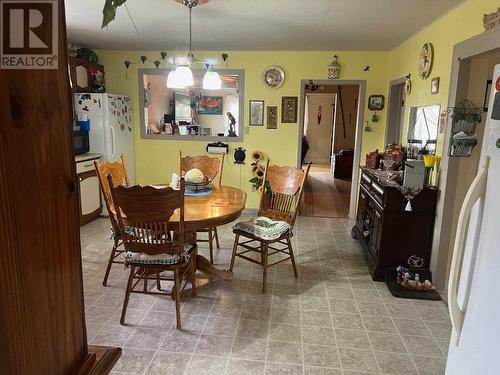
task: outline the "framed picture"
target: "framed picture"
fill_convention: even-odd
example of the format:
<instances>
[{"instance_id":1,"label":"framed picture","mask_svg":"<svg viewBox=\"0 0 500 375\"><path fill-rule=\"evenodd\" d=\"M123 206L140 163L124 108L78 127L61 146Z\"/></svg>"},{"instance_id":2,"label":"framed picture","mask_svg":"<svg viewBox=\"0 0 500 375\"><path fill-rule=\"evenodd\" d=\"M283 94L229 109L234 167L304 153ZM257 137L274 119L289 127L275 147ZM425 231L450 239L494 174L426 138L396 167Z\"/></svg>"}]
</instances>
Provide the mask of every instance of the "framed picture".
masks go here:
<instances>
[{"instance_id":1,"label":"framed picture","mask_svg":"<svg viewBox=\"0 0 500 375\"><path fill-rule=\"evenodd\" d=\"M264 122L264 101L262 100L250 100L249 103L249 125L252 126L263 126Z\"/></svg>"},{"instance_id":2,"label":"framed picture","mask_svg":"<svg viewBox=\"0 0 500 375\"><path fill-rule=\"evenodd\" d=\"M491 92L492 80L487 80L486 85L483 108L484 106L484 112L487 112L489 104Z\"/></svg>"},{"instance_id":3,"label":"framed picture","mask_svg":"<svg viewBox=\"0 0 500 375\"><path fill-rule=\"evenodd\" d=\"M439 91L440 77L433 77L431 81L431 94L438 94Z\"/></svg>"},{"instance_id":4,"label":"framed picture","mask_svg":"<svg viewBox=\"0 0 500 375\"><path fill-rule=\"evenodd\" d=\"M379 111L384 109L384 105L385 99L383 95L370 95L368 101L368 106L369 110L375 111Z\"/></svg>"},{"instance_id":5,"label":"framed picture","mask_svg":"<svg viewBox=\"0 0 500 375\"><path fill-rule=\"evenodd\" d=\"M281 120L282 123L297 123L298 97L292 97L284 96L286 97L282 97Z\"/></svg>"},{"instance_id":6,"label":"framed picture","mask_svg":"<svg viewBox=\"0 0 500 375\"><path fill-rule=\"evenodd\" d=\"M267 129L277 129L278 110L277 106L267 106Z\"/></svg>"},{"instance_id":7,"label":"framed picture","mask_svg":"<svg viewBox=\"0 0 500 375\"><path fill-rule=\"evenodd\" d=\"M205 96L199 101L199 105L198 114L201 115L223 115L223 96Z\"/></svg>"}]
</instances>

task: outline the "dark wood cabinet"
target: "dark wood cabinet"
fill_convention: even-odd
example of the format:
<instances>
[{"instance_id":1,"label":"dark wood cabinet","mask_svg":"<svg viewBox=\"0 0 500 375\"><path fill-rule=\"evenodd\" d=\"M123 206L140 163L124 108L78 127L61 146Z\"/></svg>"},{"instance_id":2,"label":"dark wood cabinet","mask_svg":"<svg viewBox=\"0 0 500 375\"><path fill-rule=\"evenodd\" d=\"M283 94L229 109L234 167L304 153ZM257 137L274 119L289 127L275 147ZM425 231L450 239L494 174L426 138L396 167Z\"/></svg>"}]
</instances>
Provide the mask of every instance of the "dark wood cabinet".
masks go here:
<instances>
[{"instance_id":1,"label":"dark wood cabinet","mask_svg":"<svg viewBox=\"0 0 500 375\"><path fill-rule=\"evenodd\" d=\"M429 267L436 205L438 189L432 187L421 190L411 201L411 211L405 210L408 201L403 195L399 186L393 182L389 182L377 176L378 172L362 167L362 173L360 183L356 223L352 230L352 235L360 241L368 262L372 278L377 281L384 281L386 268L395 267L399 265L408 266L414 266L411 260L416 260L422 263L422 267Z\"/></svg>"}]
</instances>

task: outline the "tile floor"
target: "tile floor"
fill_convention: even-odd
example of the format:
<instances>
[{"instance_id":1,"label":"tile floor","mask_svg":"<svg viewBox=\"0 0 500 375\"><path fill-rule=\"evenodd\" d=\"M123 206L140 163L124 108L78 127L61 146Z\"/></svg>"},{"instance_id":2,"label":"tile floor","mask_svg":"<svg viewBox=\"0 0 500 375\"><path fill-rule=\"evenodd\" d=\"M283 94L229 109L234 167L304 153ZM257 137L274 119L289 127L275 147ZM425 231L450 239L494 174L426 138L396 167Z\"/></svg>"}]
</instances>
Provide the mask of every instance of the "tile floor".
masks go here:
<instances>
[{"instance_id":1,"label":"tile floor","mask_svg":"<svg viewBox=\"0 0 500 375\"><path fill-rule=\"evenodd\" d=\"M112 374L240 374L365 375L372 374L443 375L451 327L445 303L394 299L383 284L370 280L358 242L351 239L348 221L344 219L298 218L293 243L299 269L299 278L295 280L290 264L283 263L269 270L267 295L261 294L261 271L259 267L241 259L236 260L234 280L230 282L207 280L203 274L198 275L199 285L197 298L185 297L182 308L183 331L175 330L175 304L169 297L132 295L125 326L118 324L127 272L120 264L112 268L108 287L102 287L101 283L111 244L107 219L100 219L81 228L85 297L88 337L90 344L118 346L124 350ZM216 264L221 268L228 268L233 237L230 224L219 229L221 249L217 251ZM205 242L199 251L203 254L207 253Z\"/></svg>"}]
</instances>

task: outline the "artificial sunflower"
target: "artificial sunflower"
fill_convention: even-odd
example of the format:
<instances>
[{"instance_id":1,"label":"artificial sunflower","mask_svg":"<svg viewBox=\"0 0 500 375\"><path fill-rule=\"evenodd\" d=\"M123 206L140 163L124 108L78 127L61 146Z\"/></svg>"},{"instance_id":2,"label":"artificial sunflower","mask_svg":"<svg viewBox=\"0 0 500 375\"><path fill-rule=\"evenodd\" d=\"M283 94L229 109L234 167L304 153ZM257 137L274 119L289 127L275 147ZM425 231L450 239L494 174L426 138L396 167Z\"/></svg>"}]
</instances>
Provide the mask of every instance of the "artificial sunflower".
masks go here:
<instances>
[{"instance_id":1,"label":"artificial sunflower","mask_svg":"<svg viewBox=\"0 0 500 375\"><path fill-rule=\"evenodd\" d=\"M252 175L253 175L258 178L263 178L264 174L264 169L263 167L259 165L256 165L252 167Z\"/></svg>"},{"instance_id":2,"label":"artificial sunflower","mask_svg":"<svg viewBox=\"0 0 500 375\"><path fill-rule=\"evenodd\" d=\"M263 152L259 151L253 151L252 154L252 158L257 161L258 161L264 158L264 156Z\"/></svg>"}]
</instances>

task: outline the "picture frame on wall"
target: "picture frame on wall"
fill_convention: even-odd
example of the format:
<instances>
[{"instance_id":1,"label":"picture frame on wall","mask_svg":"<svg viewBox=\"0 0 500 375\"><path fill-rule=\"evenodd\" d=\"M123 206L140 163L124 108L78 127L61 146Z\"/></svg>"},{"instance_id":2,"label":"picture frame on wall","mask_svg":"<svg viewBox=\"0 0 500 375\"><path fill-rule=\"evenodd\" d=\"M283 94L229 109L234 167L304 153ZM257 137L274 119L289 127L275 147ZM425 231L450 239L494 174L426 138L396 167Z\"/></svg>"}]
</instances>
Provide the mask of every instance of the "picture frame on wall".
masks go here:
<instances>
[{"instance_id":1,"label":"picture frame on wall","mask_svg":"<svg viewBox=\"0 0 500 375\"><path fill-rule=\"evenodd\" d=\"M368 101L368 109L374 111L380 111L384 109L385 101L385 99L383 95L370 95Z\"/></svg>"},{"instance_id":2,"label":"picture frame on wall","mask_svg":"<svg viewBox=\"0 0 500 375\"><path fill-rule=\"evenodd\" d=\"M263 126L264 122L264 101L262 100L250 100L249 103L249 125L252 126Z\"/></svg>"},{"instance_id":3,"label":"picture frame on wall","mask_svg":"<svg viewBox=\"0 0 500 375\"><path fill-rule=\"evenodd\" d=\"M199 103L199 107L198 112L199 115L223 115L223 96L203 96Z\"/></svg>"},{"instance_id":4,"label":"picture frame on wall","mask_svg":"<svg viewBox=\"0 0 500 375\"><path fill-rule=\"evenodd\" d=\"M299 97L293 96L294 97L288 96L282 97L281 120L282 123L297 123L298 98Z\"/></svg>"},{"instance_id":5,"label":"picture frame on wall","mask_svg":"<svg viewBox=\"0 0 500 375\"><path fill-rule=\"evenodd\" d=\"M434 95L439 93L440 77L433 77L431 81L431 94L433 94Z\"/></svg>"},{"instance_id":6,"label":"picture frame on wall","mask_svg":"<svg viewBox=\"0 0 500 375\"><path fill-rule=\"evenodd\" d=\"M488 108L490 99L491 92L492 80L487 80L486 82L486 86L484 98L484 102L483 106L484 112L488 112Z\"/></svg>"},{"instance_id":7,"label":"picture frame on wall","mask_svg":"<svg viewBox=\"0 0 500 375\"><path fill-rule=\"evenodd\" d=\"M276 106L267 106L267 129L277 129L278 115L278 107Z\"/></svg>"}]
</instances>

